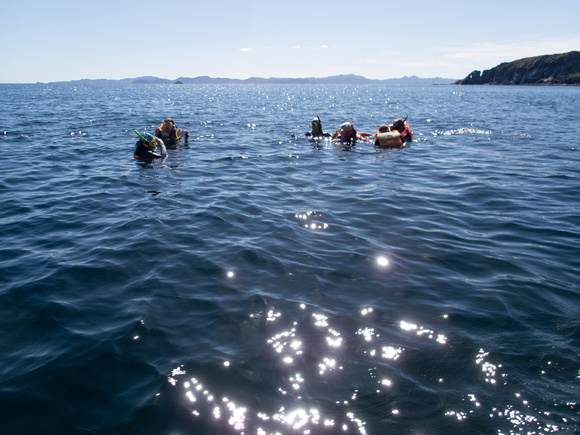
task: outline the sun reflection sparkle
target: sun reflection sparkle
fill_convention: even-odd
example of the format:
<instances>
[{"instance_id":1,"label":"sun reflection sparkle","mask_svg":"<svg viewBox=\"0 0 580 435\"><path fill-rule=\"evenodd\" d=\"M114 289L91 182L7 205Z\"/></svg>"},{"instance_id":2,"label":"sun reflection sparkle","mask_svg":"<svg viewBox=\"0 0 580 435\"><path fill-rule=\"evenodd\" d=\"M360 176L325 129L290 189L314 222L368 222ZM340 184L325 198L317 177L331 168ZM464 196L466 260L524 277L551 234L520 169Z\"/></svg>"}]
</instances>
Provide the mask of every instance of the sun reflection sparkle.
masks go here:
<instances>
[{"instance_id":1,"label":"sun reflection sparkle","mask_svg":"<svg viewBox=\"0 0 580 435\"><path fill-rule=\"evenodd\" d=\"M498 367L501 367L501 365L495 365L484 360L490 354L482 349L480 349L476 358L476 364L481 365L481 368L485 375L485 381L491 384L496 384L496 380L495 378L496 372Z\"/></svg>"},{"instance_id":2,"label":"sun reflection sparkle","mask_svg":"<svg viewBox=\"0 0 580 435\"><path fill-rule=\"evenodd\" d=\"M381 380L381 385L388 387L392 386L392 382L391 380L384 378L386 379Z\"/></svg>"},{"instance_id":3,"label":"sun reflection sparkle","mask_svg":"<svg viewBox=\"0 0 580 435\"><path fill-rule=\"evenodd\" d=\"M402 320L400 324L401 329L408 331L416 331L417 336L426 336L430 339L434 339L441 344L446 344L447 340L446 336L442 334L435 334L435 332L422 326Z\"/></svg>"},{"instance_id":4,"label":"sun reflection sparkle","mask_svg":"<svg viewBox=\"0 0 580 435\"><path fill-rule=\"evenodd\" d=\"M389 261L387 257L383 256L379 256L377 259L377 264L382 267L388 266L389 265Z\"/></svg>"},{"instance_id":5,"label":"sun reflection sparkle","mask_svg":"<svg viewBox=\"0 0 580 435\"><path fill-rule=\"evenodd\" d=\"M321 223L315 220L314 220L309 223L304 223L304 227L312 230L327 229L329 224L325 223ZM305 213L296 213L295 216L296 219L304 220L305 221L314 219L319 217L319 215L313 211L309 211Z\"/></svg>"},{"instance_id":6,"label":"sun reflection sparkle","mask_svg":"<svg viewBox=\"0 0 580 435\"><path fill-rule=\"evenodd\" d=\"M375 332L374 328L370 328L366 327L368 328L360 329L355 333L364 337L365 341L372 341Z\"/></svg>"},{"instance_id":7,"label":"sun reflection sparkle","mask_svg":"<svg viewBox=\"0 0 580 435\"><path fill-rule=\"evenodd\" d=\"M323 357L323 362L319 364L319 369L320 367L319 374L323 375L326 371L335 369L337 365L337 363L335 359L327 357L325 357L324 359Z\"/></svg>"},{"instance_id":8,"label":"sun reflection sparkle","mask_svg":"<svg viewBox=\"0 0 580 435\"><path fill-rule=\"evenodd\" d=\"M386 346L382 348L382 354L381 356L386 359L388 359L395 360L399 358L402 352L402 349L393 347L391 346Z\"/></svg>"},{"instance_id":9,"label":"sun reflection sparkle","mask_svg":"<svg viewBox=\"0 0 580 435\"><path fill-rule=\"evenodd\" d=\"M318 433L322 430L337 432L366 434L369 429L364 421L353 412L358 404L365 402L367 394L376 394L387 398L398 390L392 386L398 385L398 372L406 368L398 365L409 340L411 344L429 339L444 345L448 341L445 336L410 320L399 320L395 325L378 323L383 317L372 318L373 308L364 306L358 310L359 321L371 325L334 322L336 318L317 312L300 312L300 318L287 323L286 329L279 330L280 324L287 320L286 313L273 308L249 315L249 318L264 319L267 330L274 330L267 340L273 360L277 363L274 369L279 371L279 384L273 386L272 391L278 398L281 407L266 411L246 406L214 393L197 379L189 376L181 381L183 405L188 406L192 416L213 419L216 426L225 425L240 433L276 434L291 431L302 434ZM363 372L363 376L368 376L372 383L360 390L349 387L338 397L332 398L330 405L341 408L328 415L321 415L317 408L309 409L307 404L312 403L309 393L318 387L318 383L340 382L342 378L341 370L351 370L348 352L354 348L359 349L371 365ZM487 361L488 354L481 349L474 360L485 374L486 382L495 383L497 367ZM472 410L448 410L445 415L461 420L468 418L481 404L474 394L462 396ZM496 418L500 414L514 422L519 418L523 421L528 417L510 409L495 412ZM169 381L174 387L178 383L175 377L186 374L183 365L172 370ZM231 376L235 361L225 361L217 365ZM384 337L389 337L388 328L397 330L397 326L406 333L396 332L386 343ZM388 407L385 412L398 417L400 410ZM299 303L299 310L310 310L308 305ZM529 407L527 401L521 400L522 404ZM297 403L303 406L293 408Z\"/></svg>"},{"instance_id":10,"label":"sun reflection sparkle","mask_svg":"<svg viewBox=\"0 0 580 435\"><path fill-rule=\"evenodd\" d=\"M327 317L323 315L313 313L312 316L316 319L315 321L315 325L323 327L328 326Z\"/></svg>"},{"instance_id":11,"label":"sun reflection sparkle","mask_svg":"<svg viewBox=\"0 0 580 435\"><path fill-rule=\"evenodd\" d=\"M361 310L361 314L364 316L373 312L373 308L364 308Z\"/></svg>"}]
</instances>

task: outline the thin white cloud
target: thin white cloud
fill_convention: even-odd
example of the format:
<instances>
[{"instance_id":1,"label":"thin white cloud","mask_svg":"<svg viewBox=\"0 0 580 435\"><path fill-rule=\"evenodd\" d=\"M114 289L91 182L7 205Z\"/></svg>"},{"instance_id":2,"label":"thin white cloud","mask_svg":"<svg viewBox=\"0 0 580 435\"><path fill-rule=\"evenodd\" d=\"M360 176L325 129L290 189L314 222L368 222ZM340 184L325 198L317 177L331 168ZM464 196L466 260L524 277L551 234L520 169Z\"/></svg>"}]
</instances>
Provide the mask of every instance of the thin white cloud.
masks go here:
<instances>
[{"instance_id":1,"label":"thin white cloud","mask_svg":"<svg viewBox=\"0 0 580 435\"><path fill-rule=\"evenodd\" d=\"M248 52L252 51L252 48L239 48L238 50L242 52Z\"/></svg>"},{"instance_id":2,"label":"thin white cloud","mask_svg":"<svg viewBox=\"0 0 580 435\"><path fill-rule=\"evenodd\" d=\"M483 64L495 64L503 62L517 60L522 58L560 53L576 50L580 49L580 38L557 38L553 39L530 41L523 41L507 43L492 43L486 42L446 48L442 49L448 53L444 57L464 61L474 61Z\"/></svg>"},{"instance_id":3,"label":"thin white cloud","mask_svg":"<svg viewBox=\"0 0 580 435\"><path fill-rule=\"evenodd\" d=\"M309 47L311 46L304 47L300 45L296 45L291 48L295 49L300 50L300 49L309 50L330 49L328 48L337 48L337 45L329 46L325 44L322 44L322 45L314 47Z\"/></svg>"},{"instance_id":4,"label":"thin white cloud","mask_svg":"<svg viewBox=\"0 0 580 435\"><path fill-rule=\"evenodd\" d=\"M358 64L369 65L368 71L363 75L371 78L398 77L405 75L417 75L421 77L433 77L462 78L474 70L484 70L492 68L504 62L511 62L523 58L569 52L580 48L580 38L550 38L552 39L512 41L507 43L491 42L483 42L447 45L416 51L410 56L404 53L396 53L385 50L379 52L376 56L370 57L361 56L358 60Z\"/></svg>"}]
</instances>

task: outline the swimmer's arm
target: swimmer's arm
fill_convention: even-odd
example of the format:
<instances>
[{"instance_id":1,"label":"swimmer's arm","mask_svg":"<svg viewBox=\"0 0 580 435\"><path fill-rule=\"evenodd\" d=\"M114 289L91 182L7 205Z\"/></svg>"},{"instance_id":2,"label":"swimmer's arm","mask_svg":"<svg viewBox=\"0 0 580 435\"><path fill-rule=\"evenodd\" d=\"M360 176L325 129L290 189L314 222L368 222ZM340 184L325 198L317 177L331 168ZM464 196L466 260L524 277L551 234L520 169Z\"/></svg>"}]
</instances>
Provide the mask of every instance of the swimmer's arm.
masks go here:
<instances>
[{"instance_id":1,"label":"swimmer's arm","mask_svg":"<svg viewBox=\"0 0 580 435\"><path fill-rule=\"evenodd\" d=\"M166 157L168 154L164 143L161 139L157 138L157 142L160 149L161 158L162 157Z\"/></svg>"}]
</instances>

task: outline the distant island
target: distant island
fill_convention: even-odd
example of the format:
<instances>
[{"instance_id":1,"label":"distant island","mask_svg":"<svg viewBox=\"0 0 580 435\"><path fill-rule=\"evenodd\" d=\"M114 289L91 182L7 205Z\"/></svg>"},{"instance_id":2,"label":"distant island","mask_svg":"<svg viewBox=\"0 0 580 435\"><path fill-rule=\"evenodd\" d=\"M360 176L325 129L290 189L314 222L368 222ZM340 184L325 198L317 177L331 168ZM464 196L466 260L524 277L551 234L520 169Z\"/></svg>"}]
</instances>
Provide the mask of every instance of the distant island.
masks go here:
<instances>
[{"instance_id":1,"label":"distant island","mask_svg":"<svg viewBox=\"0 0 580 435\"><path fill-rule=\"evenodd\" d=\"M207 76L202 76L193 78L181 77L173 80L148 76L116 80L102 79L86 79L70 81L65 83L78 84L88 84L92 83L97 84L119 83L130 84L173 84L177 85L188 84L197 84L201 85L210 84L275 84L279 85L296 84L312 84L323 85L332 84L359 85L374 84L396 86L404 86L447 85L456 83L456 79L438 78L420 78L416 76L378 80L380 79L369 79L362 76L350 74L352 75L343 75L331 76L323 78L265 78L253 77L246 79L214 78Z\"/></svg>"},{"instance_id":2,"label":"distant island","mask_svg":"<svg viewBox=\"0 0 580 435\"><path fill-rule=\"evenodd\" d=\"M567 53L532 57L522 59L511 62L502 63L494 68L482 72L475 70L465 78L454 83L460 85L580 85L580 51L572 51Z\"/></svg>"}]
</instances>

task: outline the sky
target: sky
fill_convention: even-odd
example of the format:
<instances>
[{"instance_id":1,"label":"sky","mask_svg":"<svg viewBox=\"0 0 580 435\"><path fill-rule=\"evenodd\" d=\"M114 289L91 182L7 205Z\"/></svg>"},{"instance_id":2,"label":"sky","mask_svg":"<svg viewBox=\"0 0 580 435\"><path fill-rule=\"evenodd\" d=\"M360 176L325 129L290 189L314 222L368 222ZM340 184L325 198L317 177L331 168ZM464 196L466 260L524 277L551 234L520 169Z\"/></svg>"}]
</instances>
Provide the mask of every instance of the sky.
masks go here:
<instances>
[{"instance_id":1,"label":"sky","mask_svg":"<svg viewBox=\"0 0 580 435\"><path fill-rule=\"evenodd\" d=\"M474 70L485 70L497 65L526 57L580 50L580 0L503 0L471 1L440 0L384 0L332 1L194 0L23 0L17 1L0 0L0 83L27 83L95 79L118 79L151 76L169 79L204 76L246 79L250 77L324 77L343 74L354 74L373 79L397 78L414 75L424 78L462 79Z\"/></svg>"}]
</instances>

